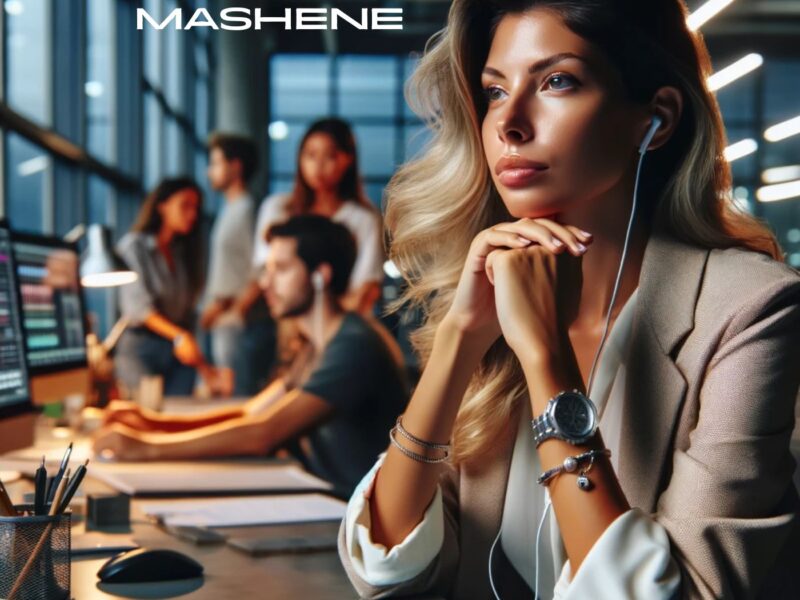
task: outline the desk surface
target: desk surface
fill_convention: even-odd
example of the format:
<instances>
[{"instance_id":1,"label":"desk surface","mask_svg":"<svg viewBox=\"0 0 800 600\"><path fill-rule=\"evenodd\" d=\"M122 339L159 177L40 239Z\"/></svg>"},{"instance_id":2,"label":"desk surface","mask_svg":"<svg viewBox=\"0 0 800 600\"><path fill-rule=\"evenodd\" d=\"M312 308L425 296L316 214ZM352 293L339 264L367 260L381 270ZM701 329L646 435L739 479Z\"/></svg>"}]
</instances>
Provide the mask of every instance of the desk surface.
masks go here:
<instances>
[{"instance_id":1,"label":"desk surface","mask_svg":"<svg viewBox=\"0 0 800 600\"><path fill-rule=\"evenodd\" d=\"M204 566L205 574L202 584L183 582L174 582L167 584L142 584L112 587L99 584L96 573L108 557L74 559L72 565L72 595L75 600L91 600L113 598L189 598L197 600L237 600L253 598L336 600L357 598L356 594L348 581L335 551L306 554L288 554L263 557L252 557L225 544L199 546L177 539L144 519L139 510L139 502L134 498L131 503L132 523L130 532L117 534L122 538L132 537L142 547L174 549L191 556ZM281 537L326 533L338 530L338 523L312 523L309 524L254 527L223 530L228 535L257 535ZM21 480L6 486L15 501L21 500L22 493L32 491L32 482ZM106 485L90 477L91 467L83 487L86 493L100 493L110 491ZM36 445L40 456L42 448L51 448L55 442L45 431ZM74 536L84 532L83 519L75 519ZM65 441L58 441L58 445L64 447Z\"/></svg>"}]
</instances>

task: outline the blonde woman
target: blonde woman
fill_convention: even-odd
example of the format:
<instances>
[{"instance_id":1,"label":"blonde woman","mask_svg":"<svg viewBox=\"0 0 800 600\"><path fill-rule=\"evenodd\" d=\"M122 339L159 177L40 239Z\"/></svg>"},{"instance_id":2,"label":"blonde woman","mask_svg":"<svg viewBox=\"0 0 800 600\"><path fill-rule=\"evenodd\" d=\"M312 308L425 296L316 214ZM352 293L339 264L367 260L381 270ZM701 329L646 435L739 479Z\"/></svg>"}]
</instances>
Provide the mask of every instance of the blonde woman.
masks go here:
<instances>
[{"instance_id":1,"label":"blonde woman","mask_svg":"<svg viewBox=\"0 0 800 600\"><path fill-rule=\"evenodd\" d=\"M390 184L386 221L392 237L391 255L409 281L406 298L422 306L428 319L415 340L426 366L409 406L390 434L391 444L353 494L340 536L340 554L353 584L364 597L385 597L427 592L451 598L796 598L800 530L789 443L800 376L800 277L782 263L775 238L754 219L734 211L729 201L730 171L722 155L725 142L718 106L704 83L711 66L703 41L686 28L686 7L680 0L494 0L455 0L446 27L427 50L411 84L418 111L431 119L435 137L425 155L401 169ZM633 197L638 206L629 226Z\"/></svg>"}]
</instances>

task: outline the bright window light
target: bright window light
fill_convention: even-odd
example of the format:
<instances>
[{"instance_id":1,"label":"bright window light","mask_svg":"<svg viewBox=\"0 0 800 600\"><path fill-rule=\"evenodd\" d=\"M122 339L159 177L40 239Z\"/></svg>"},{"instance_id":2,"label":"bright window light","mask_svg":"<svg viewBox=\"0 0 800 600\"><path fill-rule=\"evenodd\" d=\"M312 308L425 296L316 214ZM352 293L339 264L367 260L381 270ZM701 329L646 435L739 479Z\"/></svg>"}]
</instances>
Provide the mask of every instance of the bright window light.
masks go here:
<instances>
[{"instance_id":1,"label":"bright window light","mask_svg":"<svg viewBox=\"0 0 800 600\"><path fill-rule=\"evenodd\" d=\"M276 141L280 141L286 139L289 134L289 128L287 123L283 121L277 121L270 123L268 130L269 136L272 140Z\"/></svg>"},{"instance_id":2,"label":"bright window light","mask_svg":"<svg viewBox=\"0 0 800 600\"><path fill-rule=\"evenodd\" d=\"M764 133L764 138L771 142L777 142L800 133L800 116L798 116L768 128Z\"/></svg>"},{"instance_id":3,"label":"bright window light","mask_svg":"<svg viewBox=\"0 0 800 600\"><path fill-rule=\"evenodd\" d=\"M7 0L4 4L5 11L12 16L17 16L21 15L24 11L24 4L19 0Z\"/></svg>"},{"instance_id":4,"label":"bright window light","mask_svg":"<svg viewBox=\"0 0 800 600\"><path fill-rule=\"evenodd\" d=\"M102 82L96 81L87 81L84 86L85 91L86 95L90 97L97 98L103 95L104 91L104 86Z\"/></svg>"},{"instance_id":5,"label":"bright window light","mask_svg":"<svg viewBox=\"0 0 800 600\"><path fill-rule=\"evenodd\" d=\"M792 198L800 197L800 179L794 181L761 187L757 191L756 195L759 201L764 202L772 202L784 200Z\"/></svg>"},{"instance_id":6,"label":"bright window light","mask_svg":"<svg viewBox=\"0 0 800 600\"><path fill-rule=\"evenodd\" d=\"M17 171L20 177L25 177L46 170L49 164L49 158L45 155L40 155L22 162L17 165Z\"/></svg>"},{"instance_id":7,"label":"bright window light","mask_svg":"<svg viewBox=\"0 0 800 600\"><path fill-rule=\"evenodd\" d=\"M763 64L763 57L759 54L751 53L730 65L722 69L708 78L708 86L711 91L717 91L758 68Z\"/></svg>"},{"instance_id":8,"label":"bright window light","mask_svg":"<svg viewBox=\"0 0 800 600\"><path fill-rule=\"evenodd\" d=\"M738 159L753 153L757 151L758 147L758 143L753 139L749 138L728 146L724 151L724 157L728 162L732 162Z\"/></svg>"},{"instance_id":9,"label":"bright window light","mask_svg":"<svg viewBox=\"0 0 800 600\"><path fill-rule=\"evenodd\" d=\"M800 165L788 165L790 166L775 167L764 170L762 174L762 181L767 184L774 184L781 183L797 179L800 179Z\"/></svg>"},{"instance_id":10,"label":"bright window light","mask_svg":"<svg viewBox=\"0 0 800 600\"><path fill-rule=\"evenodd\" d=\"M687 20L687 24L690 30L694 31L698 29L716 15L733 2L733 0L709 0L688 16Z\"/></svg>"}]
</instances>

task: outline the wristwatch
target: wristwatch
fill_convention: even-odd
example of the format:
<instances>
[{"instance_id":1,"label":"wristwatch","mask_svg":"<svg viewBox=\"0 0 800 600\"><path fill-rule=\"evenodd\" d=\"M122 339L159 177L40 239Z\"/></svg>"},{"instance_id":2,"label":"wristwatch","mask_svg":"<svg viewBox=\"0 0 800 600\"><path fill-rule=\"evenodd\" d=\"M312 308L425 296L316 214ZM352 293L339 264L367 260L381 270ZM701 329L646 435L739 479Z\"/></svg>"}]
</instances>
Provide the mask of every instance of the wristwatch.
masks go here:
<instances>
[{"instance_id":1,"label":"wristwatch","mask_svg":"<svg viewBox=\"0 0 800 600\"><path fill-rule=\"evenodd\" d=\"M536 447L548 439L554 438L562 440L574 445L581 445L590 439L596 432L598 425L597 411L593 402L583 394L574 389L573 391L563 391L550 399L544 412L531 421Z\"/></svg>"}]
</instances>

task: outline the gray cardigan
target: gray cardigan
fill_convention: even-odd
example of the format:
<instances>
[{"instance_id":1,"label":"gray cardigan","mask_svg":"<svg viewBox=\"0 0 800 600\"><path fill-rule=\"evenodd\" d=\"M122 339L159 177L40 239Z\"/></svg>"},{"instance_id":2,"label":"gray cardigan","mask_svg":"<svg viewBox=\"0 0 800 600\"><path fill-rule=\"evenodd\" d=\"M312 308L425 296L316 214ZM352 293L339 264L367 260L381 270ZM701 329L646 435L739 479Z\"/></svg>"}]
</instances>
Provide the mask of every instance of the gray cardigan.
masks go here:
<instances>
[{"instance_id":1,"label":"gray cardigan","mask_svg":"<svg viewBox=\"0 0 800 600\"><path fill-rule=\"evenodd\" d=\"M639 301L631 335L632 348L624 401L618 476L630 505L648 512L666 529L682 574L682 598L796 598L800 592L800 501L792 479L795 464L790 452L790 439L795 423L795 404L800 380L800 277L796 271L763 255L739 249L711 250L687 245L662 234L653 234L646 248L639 286ZM516 425L510 422L502 442L478 464L444 470L441 480L445 510L445 541L436 559L418 578L396 585L376 589L358 577L348 560L342 526L339 542L341 558L350 579L362 597L373 598L428 593L459 599L491 599L486 557L501 520ZM518 575L506 563L504 573L504 599L533 597Z\"/></svg>"}]
</instances>

